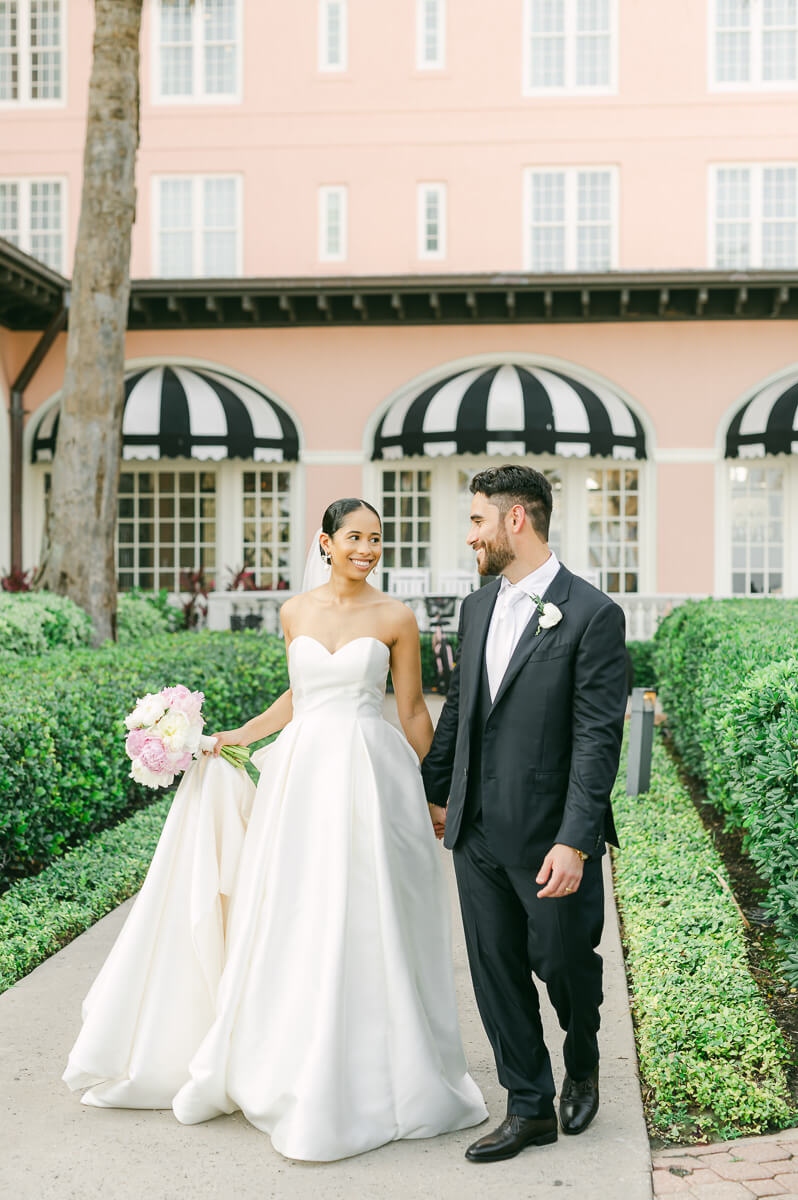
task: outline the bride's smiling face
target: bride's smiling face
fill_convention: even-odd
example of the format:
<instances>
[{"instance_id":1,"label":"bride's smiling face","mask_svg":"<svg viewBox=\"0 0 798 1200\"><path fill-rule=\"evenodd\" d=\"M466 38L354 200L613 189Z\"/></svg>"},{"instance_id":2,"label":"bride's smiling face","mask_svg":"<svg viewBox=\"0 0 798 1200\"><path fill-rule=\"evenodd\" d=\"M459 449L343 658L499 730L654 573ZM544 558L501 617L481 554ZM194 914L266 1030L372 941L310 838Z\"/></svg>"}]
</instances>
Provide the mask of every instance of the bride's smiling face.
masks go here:
<instances>
[{"instance_id":1,"label":"bride's smiling face","mask_svg":"<svg viewBox=\"0 0 798 1200\"><path fill-rule=\"evenodd\" d=\"M376 567L382 552L381 522L378 516L367 509L361 508L351 512L345 517L341 526L331 538L322 534L321 544L330 556L333 573L339 573L350 579L364 579Z\"/></svg>"}]
</instances>

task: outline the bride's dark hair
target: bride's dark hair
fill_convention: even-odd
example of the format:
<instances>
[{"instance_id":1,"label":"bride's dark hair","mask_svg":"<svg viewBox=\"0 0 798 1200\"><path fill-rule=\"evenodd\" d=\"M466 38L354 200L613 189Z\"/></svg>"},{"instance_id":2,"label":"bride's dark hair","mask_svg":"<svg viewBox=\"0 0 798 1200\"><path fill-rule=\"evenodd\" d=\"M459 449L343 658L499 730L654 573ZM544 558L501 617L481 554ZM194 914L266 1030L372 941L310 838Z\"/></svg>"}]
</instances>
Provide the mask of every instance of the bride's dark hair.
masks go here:
<instances>
[{"instance_id":1,"label":"bride's dark hair","mask_svg":"<svg viewBox=\"0 0 798 1200\"><path fill-rule=\"evenodd\" d=\"M346 517L358 509L367 509L377 516L381 527L381 517L377 510L368 502L362 499L349 497L336 500L329 505L325 511L322 520L322 531L331 538L342 526ZM319 549L323 558L324 552L320 544Z\"/></svg>"}]
</instances>

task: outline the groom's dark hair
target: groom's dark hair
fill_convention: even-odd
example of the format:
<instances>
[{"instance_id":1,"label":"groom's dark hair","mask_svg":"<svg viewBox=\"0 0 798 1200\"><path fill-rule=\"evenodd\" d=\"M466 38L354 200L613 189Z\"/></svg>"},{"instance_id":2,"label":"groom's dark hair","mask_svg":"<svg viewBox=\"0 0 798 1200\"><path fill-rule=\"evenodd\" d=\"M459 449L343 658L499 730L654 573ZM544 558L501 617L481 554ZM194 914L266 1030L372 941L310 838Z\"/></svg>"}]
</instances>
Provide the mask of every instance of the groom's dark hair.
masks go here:
<instances>
[{"instance_id":1,"label":"groom's dark hair","mask_svg":"<svg viewBox=\"0 0 798 1200\"><path fill-rule=\"evenodd\" d=\"M506 464L501 466L488 468L476 474L470 482L471 494L481 493L490 499L499 509L503 517L516 503L523 506L535 531L542 540L547 541L553 504L551 485L544 475L532 468L521 465Z\"/></svg>"}]
</instances>

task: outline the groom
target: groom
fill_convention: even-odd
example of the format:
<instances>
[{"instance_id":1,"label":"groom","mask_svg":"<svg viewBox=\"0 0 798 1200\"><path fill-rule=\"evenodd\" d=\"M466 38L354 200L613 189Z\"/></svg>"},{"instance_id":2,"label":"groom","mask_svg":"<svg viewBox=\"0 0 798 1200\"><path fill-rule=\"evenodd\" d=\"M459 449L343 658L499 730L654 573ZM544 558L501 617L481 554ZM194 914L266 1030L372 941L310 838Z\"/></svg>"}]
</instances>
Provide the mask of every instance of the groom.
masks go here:
<instances>
[{"instance_id":1,"label":"groom","mask_svg":"<svg viewBox=\"0 0 798 1200\"><path fill-rule=\"evenodd\" d=\"M579 1134L598 1111L598 1032L603 966L596 951L603 925L602 857L606 839L617 845L609 797L617 771L626 699L624 615L613 601L561 565L547 543L552 504L551 487L543 475L528 467L512 465L486 469L473 478L469 545L475 550L479 573L501 578L465 598L461 608L458 660L432 746L422 766L427 798L454 858L471 973L480 1014L495 1055L499 1079L508 1092L507 1116L499 1127L471 1145L465 1155L473 1162L490 1162L513 1157L527 1146L556 1142L555 1089L532 972L545 984L563 1030L566 1074L560 1097L560 1122L565 1133Z\"/></svg>"}]
</instances>

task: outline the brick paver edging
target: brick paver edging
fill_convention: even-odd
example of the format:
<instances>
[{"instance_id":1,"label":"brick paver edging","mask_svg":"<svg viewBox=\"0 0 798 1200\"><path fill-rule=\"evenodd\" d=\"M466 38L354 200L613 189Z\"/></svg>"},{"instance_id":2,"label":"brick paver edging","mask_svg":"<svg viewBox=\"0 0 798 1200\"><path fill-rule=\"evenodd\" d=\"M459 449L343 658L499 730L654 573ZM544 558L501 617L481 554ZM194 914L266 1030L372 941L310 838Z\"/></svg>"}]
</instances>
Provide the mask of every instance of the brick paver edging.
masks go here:
<instances>
[{"instance_id":1,"label":"brick paver edging","mask_svg":"<svg viewBox=\"0 0 798 1200\"><path fill-rule=\"evenodd\" d=\"M778 1197L782 1200L798 1200L798 1127L770 1136L737 1140L728 1142L669 1149L653 1154L653 1189L655 1197L672 1195L680 1200L752 1200L759 1197Z\"/></svg>"}]
</instances>

